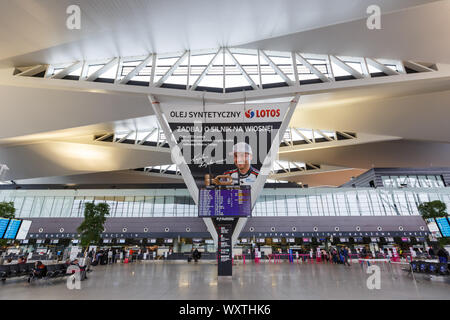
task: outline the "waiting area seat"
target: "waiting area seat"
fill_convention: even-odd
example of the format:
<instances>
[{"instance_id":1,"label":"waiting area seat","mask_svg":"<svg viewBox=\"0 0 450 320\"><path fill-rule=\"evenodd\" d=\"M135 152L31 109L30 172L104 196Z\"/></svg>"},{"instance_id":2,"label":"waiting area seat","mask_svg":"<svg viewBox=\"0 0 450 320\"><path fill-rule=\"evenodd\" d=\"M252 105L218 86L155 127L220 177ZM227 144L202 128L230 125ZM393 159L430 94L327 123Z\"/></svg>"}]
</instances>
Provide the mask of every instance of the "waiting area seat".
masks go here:
<instances>
[{"instance_id":1,"label":"waiting area seat","mask_svg":"<svg viewBox=\"0 0 450 320\"><path fill-rule=\"evenodd\" d=\"M411 269L415 272L423 273L433 275L449 275L450 273L450 264L444 263L437 263L422 261L414 261L410 263L411 267Z\"/></svg>"},{"instance_id":2,"label":"waiting area seat","mask_svg":"<svg viewBox=\"0 0 450 320\"><path fill-rule=\"evenodd\" d=\"M0 265L0 280L4 282L8 279L23 277L27 276L29 278L32 274L36 263L27 263L25 264L18 264L4 265ZM52 264L50 265L46 265L47 271L41 278L44 279L58 278L67 276L71 275L67 271L67 264Z\"/></svg>"}]
</instances>

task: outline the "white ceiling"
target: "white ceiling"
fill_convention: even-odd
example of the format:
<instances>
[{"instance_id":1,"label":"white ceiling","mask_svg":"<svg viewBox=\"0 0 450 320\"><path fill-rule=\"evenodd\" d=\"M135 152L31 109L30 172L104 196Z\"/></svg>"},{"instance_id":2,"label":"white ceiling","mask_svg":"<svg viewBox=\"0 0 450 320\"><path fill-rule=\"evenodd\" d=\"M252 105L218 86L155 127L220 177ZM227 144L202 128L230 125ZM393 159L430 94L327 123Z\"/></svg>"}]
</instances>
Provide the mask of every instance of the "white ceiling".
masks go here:
<instances>
[{"instance_id":1,"label":"white ceiling","mask_svg":"<svg viewBox=\"0 0 450 320\"><path fill-rule=\"evenodd\" d=\"M82 8L82 28L78 31L68 30L65 25L67 19L66 8L75 2L71 0L1 0L0 5L0 62L4 65L9 64L57 63L84 58L92 59L122 55L128 56L155 52L159 53L212 48L223 46L237 46L247 43L361 19L367 16L366 10L369 5L377 4L386 13L432 2L434 0L314 0L246 0L191 0L172 1L162 0L80 0L76 1ZM317 41L325 42L325 38Z\"/></svg>"},{"instance_id":2,"label":"white ceiling","mask_svg":"<svg viewBox=\"0 0 450 320\"><path fill-rule=\"evenodd\" d=\"M243 47L271 50L286 51L297 51L309 53L317 53L358 56L427 62L450 63L450 18L450 0L444 0L387 14L383 14L381 18L381 30L369 30L366 26L366 18L335 25L254 42Z\"/></svg>"},{"instance_id":3,"label":"white ceiling","mask_svg":"<svg viewBox=\"0 0 450 320\"><path fill-rule=\"evenodd\" d=\"M159 53L214 48L222 46L244 46L263 49L327 53L358 56L371 56L431 62L450 62L449 21L450 1L402 0L315 0L251 0L243 1L195 0L162 1L128 0L77 0L82 9L82 31L69 31L65 26L66 8L74 0L1 0L0 5L0 66L66 62L73 60L144 54L151 51ZM50 88L36 84L9 83L9 69L0 90L8 117L0 121L0 159L11 166L10 178L19 179L76 175L72 181L86 181L79 174L108 175L108 171L124 170L170 162L169 154L142 150L128 150L122 145L97 145L91 141L94 134L116 130L134 130L154 124L154 119L146 95L100 90L78 90L69 86ZM450 166L450 132L447 124L450 114L446 107L450 99L450 77L397 84L390 83L361 89L354 88L303 97L291 123L294 127L314 128L398 136L403 140L296 152L284 155L282 159L364 169L374 166ZM367 5L378 4L383 8L383 30L368 34L364 24ZM357 171L348 170L343 173L312 175L299 181L338 185ZM86 148L97 160L78 158ZM121 179L113 172L110 179ZM71 155L64 155L70 149Z\"/></svg>"}]
</instances>

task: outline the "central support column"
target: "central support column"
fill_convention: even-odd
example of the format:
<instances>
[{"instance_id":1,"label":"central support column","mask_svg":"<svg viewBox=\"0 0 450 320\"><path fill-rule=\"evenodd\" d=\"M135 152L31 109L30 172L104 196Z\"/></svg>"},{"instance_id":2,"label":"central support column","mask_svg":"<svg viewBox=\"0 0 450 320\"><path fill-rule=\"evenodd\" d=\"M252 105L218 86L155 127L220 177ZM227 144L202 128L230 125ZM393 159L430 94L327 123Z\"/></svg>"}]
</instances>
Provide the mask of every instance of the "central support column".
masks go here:
<instances>
[{"instance_id":1,"label":"central support column","mask_svg":"<svg viewBox=\"0 0 450 320\"><path fill-rule=\"evenodd\" d=\"M232 236L236 225L237 219L230 217L221 217L217 218L212 218L218 234L218 277L232 277L232 263L233 259L232 250Z\"/></svg>"},{"instance_id":2,"label":"central support column","mask_svg":"<svg viewBox=\"0 0 450 320\"><path fill-rule=\"evenodd\" d=\"M273 164L277 157L280 144L298 103L299 94L291 102L242 104L220 105L166 105L163 109L154 96L148 96L171 150L172 162L177 165L192 197L198 207L199 217L203 219L217 246L218 277L232 277L233 247L245 225L272 169Z\"/></svg>"}]
</instances>

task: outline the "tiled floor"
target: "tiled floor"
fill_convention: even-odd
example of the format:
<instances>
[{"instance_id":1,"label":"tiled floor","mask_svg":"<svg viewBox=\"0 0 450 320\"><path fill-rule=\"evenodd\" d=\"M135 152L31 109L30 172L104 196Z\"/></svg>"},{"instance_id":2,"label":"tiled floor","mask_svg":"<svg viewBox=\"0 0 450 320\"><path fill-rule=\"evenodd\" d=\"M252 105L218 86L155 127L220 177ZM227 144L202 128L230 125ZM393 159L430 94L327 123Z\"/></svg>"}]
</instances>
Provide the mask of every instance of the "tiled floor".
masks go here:
<instances>
[{"instance_id":1,"label":"tiled floor","mask_svg":"<svg viewBox=\"0 0 450 320\"><path fill-rule=\"evenodd\" d=\"M174 299L220 299L224 300L237 299L450 299L450 283L429 281L420 275L416 275L416 281L406 272L402 271L400 266L381 265L381 290L368 290L366 283L369 276L359 264L348 267L337 265L257 264L238 265L234 267L234 277L230 280L217 280L217 266L212 263L191 264L183 263L133 263L135 264L100 266L96 267L87 280L83 282L81 290L68 290L65 280L40 281L30 285L23 280L12 280L0 285L0 299Z\"/></svg>"}]
</instances>

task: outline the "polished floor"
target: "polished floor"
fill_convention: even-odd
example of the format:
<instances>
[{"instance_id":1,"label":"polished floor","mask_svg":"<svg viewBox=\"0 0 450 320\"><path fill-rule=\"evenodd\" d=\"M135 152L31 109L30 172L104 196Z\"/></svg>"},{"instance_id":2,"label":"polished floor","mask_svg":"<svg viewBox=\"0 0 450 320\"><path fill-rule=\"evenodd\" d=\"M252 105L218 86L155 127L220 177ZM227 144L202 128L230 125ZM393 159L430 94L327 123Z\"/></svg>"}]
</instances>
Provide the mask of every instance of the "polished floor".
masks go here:
<instances>
[{"instance_id":1,"label":"polished floor","mask_svg":"<svg viewBox=\"0 0 450 320\"><path fill-rule=\"evenodd\" d=\"M153 299L174 300L218 299L222 300L245 299L406 299L450 299L450 284L445 282L431 281L419 275L414 278L398 266L381 265L381 290L368 290L366 283L369 276L359 264L355 264L351 267L336 265L259 264L235 265L233 279L217 280L217 266L212 263L189 264L185 263L135 263L123 265L96 266L87 280L82 282L81 290L68 290L65 280L39 281L30 285L23 280L12 280L0 285L0 299L117 299Z\"/></svg>"}]
</instances>

